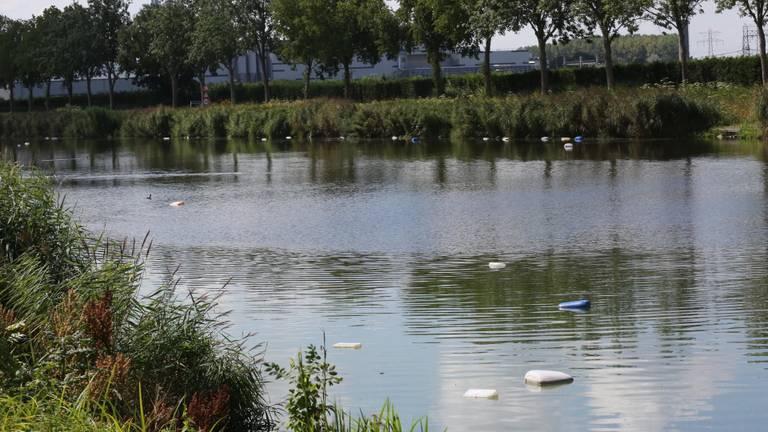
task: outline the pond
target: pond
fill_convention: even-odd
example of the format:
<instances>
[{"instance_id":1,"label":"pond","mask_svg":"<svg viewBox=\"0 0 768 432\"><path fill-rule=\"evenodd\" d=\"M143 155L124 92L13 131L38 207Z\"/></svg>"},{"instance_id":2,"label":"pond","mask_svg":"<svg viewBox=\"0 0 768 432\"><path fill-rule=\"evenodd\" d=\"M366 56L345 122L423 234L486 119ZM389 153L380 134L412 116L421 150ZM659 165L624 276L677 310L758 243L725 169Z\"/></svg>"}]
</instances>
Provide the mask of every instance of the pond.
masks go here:
<instances>
[{"instance_id":1,"label":"pond","mask_svg":"<svg viewBox=\"0 0 768 432\"><path fill-rule=\"evenodd\" d=\"M5 143L1 156L54 171L59 190L90 230L107 232L111 238L142 237L149 231L154 242L144 286L149 290L176 274L181 288L221 295L221 310L231 310L232 333L254 332L268 360L283 364L303 346L323 342L361 342L362 350L328 350L345 381L331 392L348 410L373 412L389 398L405 420L428 415L431 428L455 430L756 430L768 421L768 196L768 154L761 143L691 142L586 142L567 153L556 143L440 142L418 145L377 141L350 142L134 141L37 142L28 146ZM530 369L552 369L570 373L576 380L571 385L543 389L525 386L521 377ZM584 314L557 310L558 302L588 297L594 306ZM469 400L461 397L470 388L497 388L499 400ZM279 402L286 388L270 384L271 402ZM490 261L507 262L507 267L496 272L487 268ZM187 203L182 208L168 206L179 199Z\"/></svg>"}]
</instances>

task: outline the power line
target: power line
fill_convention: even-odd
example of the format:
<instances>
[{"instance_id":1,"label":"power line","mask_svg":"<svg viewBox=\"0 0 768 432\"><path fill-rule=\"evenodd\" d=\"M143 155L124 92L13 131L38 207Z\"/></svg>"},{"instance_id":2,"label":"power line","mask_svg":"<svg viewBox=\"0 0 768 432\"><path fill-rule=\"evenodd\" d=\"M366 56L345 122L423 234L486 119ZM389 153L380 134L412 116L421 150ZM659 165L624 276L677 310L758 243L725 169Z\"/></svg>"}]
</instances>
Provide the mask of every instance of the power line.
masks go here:
<instances>
[{"instance_id":1,"label":"power line","mask_svg":"<svg viewBox=\"0 0 768 432\"><path fill-rule=\"evenodd\" d=\"M699 40L698 43L707 46L708 50L708 56L710 57L714 56L715 49L716 45L721 44L725 41L716 37L720 32L709 29L707 32L699 32L705 38Z\"/></svg>"}]
</instances>

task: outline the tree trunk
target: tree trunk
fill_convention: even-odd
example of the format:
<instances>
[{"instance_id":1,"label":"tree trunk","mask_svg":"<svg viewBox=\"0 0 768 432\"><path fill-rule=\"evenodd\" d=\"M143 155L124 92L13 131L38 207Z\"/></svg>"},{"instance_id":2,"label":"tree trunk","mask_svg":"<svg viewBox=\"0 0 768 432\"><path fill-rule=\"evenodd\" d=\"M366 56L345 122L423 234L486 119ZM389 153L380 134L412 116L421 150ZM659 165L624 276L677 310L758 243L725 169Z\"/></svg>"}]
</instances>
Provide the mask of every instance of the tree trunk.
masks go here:
<instances>
[{"instance_id":1,"label":"tree trunk","mask_svg":"<svg viewBox=\"0 0 768 432\"><path fill-rule=\"evenodd\" d=\"M765 31L763 27L762 23L757 25L759 49L759 53L761 68L762 83L764 87L768 86L768 58L766 54L766 44Z\"/></svg>"},{"instance_id":2,"label":"tree trunk","mask_svg":"<svg viewBox=\"0 0 768 432\"><path fill-rule=\"evenodd\" d=\"M171 75L171 79L172 101L172 107L175 108L177 107L177 100L178 96L177 87L177 77L174 72Z\"/></svg>"},{"instance_id":3,"label":"tree trunk","mask_svg":"<svg viewBox=\"0 0 768 432\"><path fill-rule=\"evenodd\" d=\"M483 73L485 88L485 92L488 97L492 96L493 89L492 88L490 60L491 46L492 37L487 37L485 41L484 60L482 68L483 68Z\"/></svg>"},{"instance_id":4,"label":"tree trunk","mask_svg":"<svg viewBox=\"0 0 768 432\"><path fill-rule=\"evenodd\" d=\"M445 86L440 63L440 54L438 49L430 49L428 53L428 59L432 68L433 87L433 91L436 96L440 96L444 94L445 90Z\"/></svg>"},{"instance_id":5,"label":"tree trunk","mask_svg":"<svg viewBox=\"0 0 768 432\"><path fill-rule=\"evenodd\" d=\"M88 107L92 107L92 97L91 84L92 78L90 75L86 76L86 85L87 101L87 105Z\"/></svg>"},{"instance_id":6,"label":"tree trunk","mask_svg":"<svg viewBox=\"0 0 768 432\"><path fill-rule=\"evenodd\" d=\"M546 39L541 35L537 35L539 51L540 76L541 94L546 95L549 89L548 78L548 68L546 48Z\"/></svg>"},{"instance_id":7,"label":"tree trunk","mask_svg":"<svg viewBox=\"0 0 768 432\"><path fill-rule=\"evenodd\" d=\"M347 100L351 98L351 76L350 65L347 61L343 66L344 72L343 81L344 79L344 96Z\"/></svg>"},{"instance_id":8,"label":"tree trunk","mask_svg":"<svg viewBox=\"0 0 768 432\"><path fill-rule=\"evenodd\" d=\"M67 80L65 84L66 84L68 99L68 105L72 105L73 101L73 81L71 78Z\"/></svg>"},{"instance_id":9,"label":"tree trunk","mask_svg":"<svg viewBox=\"0 0 768 432\"><path fill-rule=\"evenodd\" d=\"M116 80L113 74L112 70L108 70L107 79L108 77L109 97L109 107L110 109L114 109L114 88Z\"/></svg>"},{"instance_id":10,"label":"tree trunk","mask_svg":"<svg viewBox=\"0 0 768 432\"><path fill-rule=\"evenodd\" d=\"M606 81L608 90L611 91L614 89L614 75L612 53L612 42L610 34L607 30L603 30L602 36L605 54L605 65Z\"/></svg>"},{"instance_id":11,"label":"tree trunk","mask_svg":"<svg viewBox=\"0 0 768 432\"><path fill-rule=\"evenodd\" d=\"M229 79L230 97L230 101L233 106L236 102L235 79L235 70L232 66L232 64L230 61L230 65L227 69L229 73Z\"/></svg>"},{"instance_id":12,"label":"tree trunk","mask_svg":"<svg viewBox=\"0 0 768 432\"><path fill-rule=\"evenodd\" d=\"M305 100L309 98L309 91L312 66L313 61L308 59L305 63L305 69L303 73L304 83L303 96Z\"/></svg>"},{"instance_id":13,"label":"tree trunk","mask_svg":"<svg viewBox=\"0 0 768 432\"><path fill-rule=\"evenodd\" d=\"M203 106L205 98L205 93L204 89L206 84L205 81L205 71L203 71L198 74L198 78L200 95L200 102L201 106Z\"/></svg>"},{"instance_id":14,"label":"tree trunk","mask_svg":"<svg viewBox=\"0 0 768 432\"><path fill-rule=\"evenodd\" d=\"M688 77L689 39L688 41L688 26L687 23L678 25L678 53L681 70L681 81L684 85L687 81Z\"/></svg>"},{"instance_id":15,"label":"tree trunk","mask_svg":"<svg viewBox=\"0 0 768 432\"><path fill-rule=\"evenodd\" d=\"M33 108L33 89L31 85L28 88L28 111L31 112L32 112Z\"/></svg>"},{"instance_id":16,"label":"tree trunk","mask_svg":"<svg viewBox=\"0 0 768 432\"><path fill-rule=\"evenodd\" d=\"M12 114L15 110L15 82L11 82L9 86L9 109Z\"/></svg>"},{"instance_id":17,"label":"tree trunk","mask_svg":"<svg viewBox=\"0 0 768 432\"><path fill-rule=\"evenodd\" d=\"M263 84L264 90L264 102L268 102L270 99L269 73L267 69L268 63L268 53L263 50L259 50L259 61L261 72L261 79Z\"/></svg>"},{"instance_id":18,"label":"tree trunk","mask_svg":"<svg viewBox=\"0 0 768 432\"><path fill-rule=\"evenodd\" d=\"M44 106L45 104L45 110L48 111L50 110L50 95L51 81L47 79L46 86L45 97L45 101Z\"/></svg>"}]
</instances>

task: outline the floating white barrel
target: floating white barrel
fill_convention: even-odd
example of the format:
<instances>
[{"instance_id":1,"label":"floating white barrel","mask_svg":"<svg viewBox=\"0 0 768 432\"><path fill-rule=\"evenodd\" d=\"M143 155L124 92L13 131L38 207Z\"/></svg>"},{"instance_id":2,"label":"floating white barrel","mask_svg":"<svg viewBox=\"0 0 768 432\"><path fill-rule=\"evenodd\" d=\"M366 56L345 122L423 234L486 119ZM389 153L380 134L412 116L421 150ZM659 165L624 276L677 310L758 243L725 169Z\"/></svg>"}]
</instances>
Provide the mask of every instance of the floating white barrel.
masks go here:
<instances>
[{"instance_id":1,"label":"floating white barrel","mask_svg":"<svg viewBox=\"0 0 768 432\"><path fill-rule=\"evenodd\" d=\"M561 384L573 382L573 378L569 375L563 372L546 370L531 370L526 373L524 377L525 383L539 385Z\"/></svg>"},{"instance_id":2,"label":"floating white barrel","mask_svg":"<svg viewBox=\"0 0 768 432\"><path fill-rule=\"evenodd\" d=\"M547 142L549 141L549 137L543 136L545 137L541 137L541 141L543 142Z\"/></svg>"},{"instance_id":3,"label":"floating white barrel","mask_svg":"<svg viewBox=\"0 0 768 432\"><path fill-rule=\"evenodd\" d=\"M565 143L567 144L564 144L564 149L567 151L572 151L573 149L573 144L569 143Z\"/></svg>"},{"instance_id":4,"label":"floating white barrel","mask_svg":"<svg viewBox=\"0 0 768 432\"><path fill-rule=\"evenodd\" d=\"M391 139L393 141L397 141L399 138L396 136L392 136Z\"/></svg>"},{"instance_id":5,"label":"floating white barrel","mask_svg":"<svg viewBox=\"0 0 768 432\"><path fill-rule=\"evenodd\" d=\"M570 142L571 140L571 138L569 137L562 137L561 140L563 142Z\"/></svg>"},{"instance_id":6,"label":"floating white barrel","mask_svg":"<svg viewBox=\"0 0 768 432\"><path fill-rule=\"evenodd\" d=\"M510 140L510 138L508 137L503 137L502 140L504 142L509 142Z\"/></svg>"},{"instance_id":7,"label":"floating white barrel","mask_svg":"<svg viewBox=\"0 0 768 432\"><path fill-rule=\"evenodd\" d=\"M171 138L169 137L163 137L163 141L170 141Z\"/></svg>"},{"instance_id":8,"label":"floating white barrel","mask_svg":"<svg viewBox=\"0 0 768 432\"><path fill-rule=\"evenodd\" d=\"M285 139L288 140L292 140L292 136L286 136Z\"/></svg>"},{"instance_id":9,"label":"floating white barrel","mask_svg":"<svg viewBox=\"0 0 768 432\"><path fill-rule=\"evenodd\" d=\"M362 344L360 343L340 342L335 344L334 343L333 347L339 349L360 349L362 348Z\"/></svg>"},{"instance_id":10,"label":"floating white barrel","mask_svg":"<svg viewBox=\"0 0 768 432\"><path fill-rule=\"evenodd\" d=\"M486 141L490 141L490 138L488 137L483 137L483 141L488 142Z\"/></svg>"},{"instance_id":11,"label":"floating white barrel","mask_svg":"<svg viewBox=\"0 0 768 432\"><path fill-rule=\"evenodd\" d=\"M483 399L498 399L499 395L497 390L493 389L468 389L463 395L464 398Z\"/></svg>"},{"instance_id":12,"label":"floating white barrel","mask_svg":"<svg viewBox=\"0 0 768 432\"><path fill-rule=\"evenodd\" d=\"M489 268L492 269L496 270L505 268L506 266L506 264L502 262L492 262L490 263L489 264Z\"/></svg>"},{"instance_id":13,"label":"floating white barrel","mask_svg":"<svg viewBox=\"0 0 768 432\"><path fill-rule=\"evenodd\" d=\"M185 205L185 201L175 201L171 203L170 202L169 206L174 207L180 207Z\"/></svg>"},{"instance_id":14,"label":"floating white barrel","mask_svg":"<svg viewBox=\"0 0 768 432\"><path fill-rule=\"evenodd\" d=\"M262 143L263 142L265 142L268 140L266 139L268 138L265 137L261 138Z\"/></svg>"}]
</instances>

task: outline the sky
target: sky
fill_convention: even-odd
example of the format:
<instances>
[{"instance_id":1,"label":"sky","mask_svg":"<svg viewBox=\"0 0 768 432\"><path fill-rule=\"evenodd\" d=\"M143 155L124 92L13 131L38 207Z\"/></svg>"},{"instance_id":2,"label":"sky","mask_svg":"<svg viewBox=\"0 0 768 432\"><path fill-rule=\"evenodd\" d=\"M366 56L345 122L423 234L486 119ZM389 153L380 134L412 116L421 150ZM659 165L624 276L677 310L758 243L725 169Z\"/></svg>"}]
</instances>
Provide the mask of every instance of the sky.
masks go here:
<instances>
[{"instance_id":1,"label":"sky","mask_svg":"<svg viewBox=\"0 0 768 432\"><path fill-rule=\"evenodd\" d=\"M737 12L732 10L721 14L716 14L713 1L706 1L704 5L704 13L693 18L689 32L691 37L691 54L695 57L702 57L708 55L708 45L704 40L708 38L708 32L713 30L714 45L714 54L723 54L727 53L733 55L740 53L742 45L742 27L746 24L751 24L751 20L740 17ZM49 6L55 5L61 8L73 2L73 0L0 0L0 14L17 19L27 18L36 15ZM506 50L535 44L535 38L531 30L525 29L517 34L509 34L497 37L491 46L495 50ZM641 24L639 33L648 34L660 34L665 30L645 22ZM151 0L133 0L130 13L134 14L145 4ZM397 1L387 0L394 7ZM79 0L80 3L87 3L87 0Z\"/></svg>"}]
</instances>

